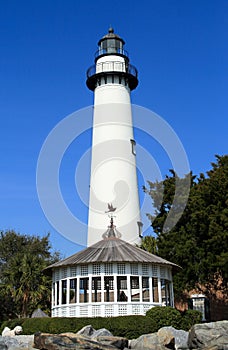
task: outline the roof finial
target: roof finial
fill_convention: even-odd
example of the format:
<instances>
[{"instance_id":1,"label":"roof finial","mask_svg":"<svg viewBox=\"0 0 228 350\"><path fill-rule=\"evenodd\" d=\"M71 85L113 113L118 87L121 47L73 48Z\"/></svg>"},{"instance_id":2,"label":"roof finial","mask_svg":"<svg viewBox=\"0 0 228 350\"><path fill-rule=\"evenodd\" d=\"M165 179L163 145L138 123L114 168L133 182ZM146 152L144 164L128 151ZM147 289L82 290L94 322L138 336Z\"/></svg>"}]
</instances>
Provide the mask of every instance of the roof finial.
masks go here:
<instances>
[{"instance_id":1,"label":"roof finial","mask_svg":"<svg viewBox=\"0 0 228 350\"><path fill-rule=\"evenodd\" d=\"M109 33L114 33L114 30L110 24L109 31L108 29Z\"/></svg>"}]
</instances>

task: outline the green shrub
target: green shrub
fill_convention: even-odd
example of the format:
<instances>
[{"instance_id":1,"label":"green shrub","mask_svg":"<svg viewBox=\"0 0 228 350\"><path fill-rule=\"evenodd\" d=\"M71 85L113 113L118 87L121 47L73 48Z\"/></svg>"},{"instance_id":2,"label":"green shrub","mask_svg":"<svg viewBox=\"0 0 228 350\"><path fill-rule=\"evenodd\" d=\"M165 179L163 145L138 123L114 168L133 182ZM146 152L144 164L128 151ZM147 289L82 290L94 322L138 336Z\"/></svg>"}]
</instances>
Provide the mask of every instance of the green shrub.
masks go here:
<instances>
[{"instance_id":1,"label":"green shrub","mask_svg":"<svg viewBox=\"0 0 228 350\"><path fill-rule=\"evenodd\" d=\"M183 312L182 315L181 329L188 331L194 324L201 323L202 321L202 315L200 311L196 310L187 310Z\"/></svg>"},{"instance_id":2,"label":"green shrub","mask_svg":"<svg viewBox=\"0 0 228 350\"><path fill-rule=\"evenodd\" d=\"M23 328L23 334L33 334L37 332L44 332L49 333L58 334L66 332L71 332L75 333L85 326L90 324L95 329L105 328L109 330L114 336L121 336L130 339L136 338L143 334L150 333L152 332L151 324L151 320L147 317L138 315L139 316L124 316L105 318L100 317L94 318L64 318L60 317L54 318L37 318L17 319L10 321L4 322L4 327L6 326L12 329L17 325L21 325Z\"/></svg>"},{"instance_id":3,"label":"green shrub","mask_svg":"<svg viewBox=\"0 0 228 350\"><path fill-rule=\"evenodd\" d=\"M48 318L38 318L16 319L4 322L1 327L1 332L6 327L12 329L17 325L21 325L23 329L23 334L33 334L37 332L42 332L56 334L71 332L75 333L85 326L90 324L95 329L106 328L115 336L121 336L129 339L133 339L145 334L157 332L160 327L167 326L172 326L178 329L182 329L186 330L190 329L192 325L201 321L201 315L198 311L192 310L187 311L182 314L172 307L153 307L147 312L146 316L123 316L103 318L102 317L92 318L68 318L64 317Z\"/></svg>"},{"instance_id":4,"label":"green shrub","mask_svg":"<svg viewBox=\"0 0 228 350\"><path fill-rule=\"evenodd\" d=\"M181 318L182 320L181 314L179 311L173 308L168 306L166 307L156 306L158 307L154 307L147 311L146 316L146 317L150 318L153 331L151 332L156 332L161 328L165 326L172 326L177 329L181 329Z\"/></svg>"}]
</instances>

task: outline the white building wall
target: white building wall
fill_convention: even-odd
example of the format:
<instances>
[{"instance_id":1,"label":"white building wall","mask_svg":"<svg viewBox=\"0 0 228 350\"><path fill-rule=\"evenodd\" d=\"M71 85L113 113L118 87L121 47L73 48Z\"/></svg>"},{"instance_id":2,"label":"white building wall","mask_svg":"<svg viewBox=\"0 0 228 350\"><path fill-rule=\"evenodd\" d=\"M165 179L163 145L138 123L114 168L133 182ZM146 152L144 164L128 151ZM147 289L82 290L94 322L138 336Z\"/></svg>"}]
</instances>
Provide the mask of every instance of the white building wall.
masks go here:
<instances>
[{"instance_id":1,"label":"white building wall","mask_svg":"<svg viewBox=\"0 0 228 350\"><path fill-rule=\"evenodd\" d=\"M131 243L140 243L137 221L141 221L137 180L136 163L136 157L134 153L132 142L134 138L133 132L130 91L124 82L120 84L116 82L120 77L110 77L106 79L114 79L114 83L103 83L95 88L94 95L94 110L93 129L92 152L91 168L90 199L88 226L88 246L93 244L101 239L101 235L107 227L109 222L106 211L108 210L108 203L112 203L113 207L117 208L113 215L115 216L114 223L119 231L122 233L122 239ZM119 70L125 70L125 63L123 58L118 56L108 56L108 64L107 57L100 58L97 62L97 72L101 68L109 70L108 66L113 65L116 71L119 63Z\"/></svg>"}]
</instances>

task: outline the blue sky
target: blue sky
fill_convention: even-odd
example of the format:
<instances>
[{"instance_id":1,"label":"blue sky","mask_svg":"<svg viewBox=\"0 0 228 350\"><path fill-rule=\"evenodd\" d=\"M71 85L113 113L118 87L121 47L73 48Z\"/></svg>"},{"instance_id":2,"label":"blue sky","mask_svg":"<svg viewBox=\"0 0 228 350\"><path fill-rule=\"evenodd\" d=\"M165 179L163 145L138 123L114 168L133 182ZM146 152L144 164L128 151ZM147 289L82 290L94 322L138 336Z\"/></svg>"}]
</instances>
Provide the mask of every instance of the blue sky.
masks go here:
<instances>
[{"instance_id":1,"label":"blue sky","mask_svg":"<svg viewBox=\"0 0 228 350\"><path fill-rule=\"evenodd\" d=\"M1 125L0 172L0 226L2 230L13 229L21 233L42 235L51 232L51 245L65 256L75 253L80 247L58 234L45 217L40 206L36 190L36 165L40 150L45 139L54 126L68 115L93 103L93 95L85 85L87 67L92 66L98 40L105 34L111 24L119 35L125 40L131 61L139 70L139 85L132 95L132 102L156 112L170 124L181 140L188 156L190 167L195 175L209 170L215 154L227 154L228 139L227 134L227 93L228 89L227 72L228 51L227 44L227 18L228 2L212 0L191 1L173 0L109 1L57 0L9 1L2 0L0 7L0 37L1 45L0 68L1 73L0 94L0 121ZM72 202L75 163L79 150L77 145L66 154L63 182L63 195ZM81 218L86 222L87 212L85 205L75 201L73 210L80 211ZM169 171L170 164L158 156L157 161L164 176ZM88 149L91 135L88 131L80 140L80 149Z\"/></svg>"}]
</instances>

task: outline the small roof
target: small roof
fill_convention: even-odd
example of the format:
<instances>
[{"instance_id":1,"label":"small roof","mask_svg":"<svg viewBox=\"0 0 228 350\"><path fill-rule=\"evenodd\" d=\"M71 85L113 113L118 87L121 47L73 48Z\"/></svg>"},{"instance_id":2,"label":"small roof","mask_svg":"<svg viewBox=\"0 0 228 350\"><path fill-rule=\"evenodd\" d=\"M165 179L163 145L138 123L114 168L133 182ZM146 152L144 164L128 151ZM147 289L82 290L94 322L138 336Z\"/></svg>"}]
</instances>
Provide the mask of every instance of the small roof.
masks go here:
<instances>
[{"instance_id":1,"label":"small roof","mask_svg":"<svg viewBox=\"0 0 228 350\"><path fill-rule=\"evenodd\" d=\"M179 266L164 259L160 257L150 253L144 250L118 238L114 236L110 236L105 238L91 246L67 258L53 264L49 266L44 270L47 272L54 268L69 266L80 264L99 263L123 262L138 263L152 263L157 264L168 265L174 268Z\"/></svg>"},{"instance_id":2,"label":"small roof","mask_svg":"<svg viewBox=\"0 0 228 350\"><path fill-rule=\"evenodd\" d=\"M37 309L32 313L31 318L38 318L49 317L48 315L39 308Z\"/></svg>"},{"instance_id":3,"label":"small roof","mask_svg":"<svg viewBox=\"0 0 228 350\"><path fill-rule=\"evenodd\" d=\"M125 44L124 40L118 36L118 35L114 33L114 30L111 26L108 31L108 34L107 34L100 39L98 43L99 46L101 42L107 39L117 39L121 41L122 41L123 44Z\"/></svg>"}]
</instances>

